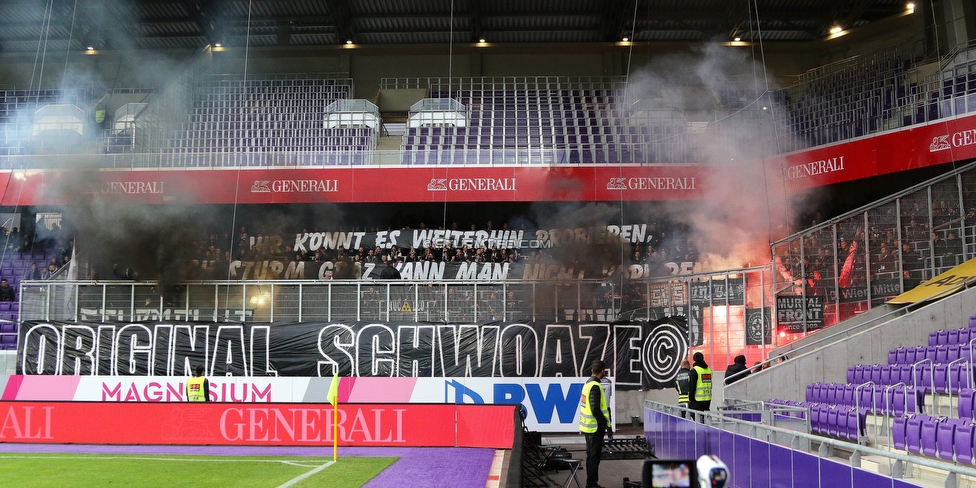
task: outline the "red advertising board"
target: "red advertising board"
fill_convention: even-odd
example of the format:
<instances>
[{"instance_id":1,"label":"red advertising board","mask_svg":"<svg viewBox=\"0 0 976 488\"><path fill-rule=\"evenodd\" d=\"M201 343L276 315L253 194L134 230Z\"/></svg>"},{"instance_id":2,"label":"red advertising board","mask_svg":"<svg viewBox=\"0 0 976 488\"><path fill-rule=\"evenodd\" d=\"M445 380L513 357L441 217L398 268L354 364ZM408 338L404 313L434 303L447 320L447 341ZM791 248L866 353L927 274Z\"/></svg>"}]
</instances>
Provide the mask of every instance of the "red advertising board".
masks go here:
<instances>
[{"instance_id":1,"label":"red advertising board","mask_svg":"<svg viewBox=\"0 0 976 488\"><path fill-rule=\"evenodd\" d=\"M593 166L381 167L172 169L162 170L21 170L0 172L1 206L68 204L94 198L153 204L189 204L348 203L594 201L652 201L705 199L711 194L737 190L728 186L750 186L756 177L743 177L744 169L731 164L645 164ZM793 191L952 162L976 157L976 115L948 119L772 158L764 161L767 178L784 180L785 187Z\"/></svg>"},{"instance_id":2,"label":"red advertising board","mask_svg":"<svg viewBox=\"0 0 976 488\"><path fill-rule=\"evenodd\" d=\"M0 442L116 444L244 445L331 446L333 441L333 410L331 404L140 403L59 402L0 402ZM339 446L461 447L511 448L514 434L514 407L505 405L385 404L339 404Z\"/></svg>"}]
</instances>

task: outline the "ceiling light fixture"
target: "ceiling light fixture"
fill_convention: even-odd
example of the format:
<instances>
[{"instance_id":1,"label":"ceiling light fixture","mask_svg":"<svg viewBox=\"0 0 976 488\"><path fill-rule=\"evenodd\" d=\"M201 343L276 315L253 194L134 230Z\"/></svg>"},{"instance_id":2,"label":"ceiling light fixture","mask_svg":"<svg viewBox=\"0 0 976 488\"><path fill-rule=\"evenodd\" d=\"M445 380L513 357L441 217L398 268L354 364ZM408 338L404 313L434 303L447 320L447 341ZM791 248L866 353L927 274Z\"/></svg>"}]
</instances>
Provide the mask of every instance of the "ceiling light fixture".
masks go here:
<instances>
[{"instance_id":1,"label":"ceiling light fixture","mask_svg":"<svg viewBox=\"0 0 976 488\"><path fill-rule=\"evenodd\" d=\"M906 4L906 9L911 13L913 13L915 9L916 5L914 2L910 2Z\"/></svg>"},{"instance_id":2,"label":"ceiling light fixture","mask_svg":"<svg viewBox=\"0 0 976 488\"><path fill-rule=\"evenodd\" d=\"M352 40L348 40L347 39L346 44L349 45L353 44L353 41Z\"/></svg>"},{"instance_id":3,"label":"ceiling light fixture","mask_svg":"<svg viewBox=\"0 0 976 488\"><path fill-rule=\"evenodd\" d=\"M214 44L214 47L222 47L222 44L218 42Z\"/></svg>"},{"instance_id":4,"label":"ceiling light fixture","mask_svg":"<svg viewBox=\"0 0 976 488\"><path fill-rule=\"evenodd\" d=\"M629 38L627 37L623 37L622 40L624 42L628 42L629 40Z\"/></svg>"},{"instance_id":5,"label":"ceiling light fixture","mask_svg":"<svg viewBox=\"0 0 976 488\"><path fill-rule=\"evenodd\" d=\"M829 32L832 34L837 34L841 32L842 32L843 29L839 26L834 26L832 27L831 27Z\"/></svg>"},{"instance_id":6,"label":"ceiling light fixture","mask_svg":"<svg viewBox=\"0 0 976 488\"><path fill-rule=\"evenodd\" d=\"M480 38L479 41L479 43L484 43L486 42L485 38Z\"/></svg>"},{"instance_id":7,"label":"ceiling light fixture","mask_svg":"<svg viewBox=\"0 0 976 488\"><path fill-rule=\"evenodd\" d=\"M739 42L741 41L741 37L735 37L734 40L734 42Z\"/></svg>"}]
</instances>

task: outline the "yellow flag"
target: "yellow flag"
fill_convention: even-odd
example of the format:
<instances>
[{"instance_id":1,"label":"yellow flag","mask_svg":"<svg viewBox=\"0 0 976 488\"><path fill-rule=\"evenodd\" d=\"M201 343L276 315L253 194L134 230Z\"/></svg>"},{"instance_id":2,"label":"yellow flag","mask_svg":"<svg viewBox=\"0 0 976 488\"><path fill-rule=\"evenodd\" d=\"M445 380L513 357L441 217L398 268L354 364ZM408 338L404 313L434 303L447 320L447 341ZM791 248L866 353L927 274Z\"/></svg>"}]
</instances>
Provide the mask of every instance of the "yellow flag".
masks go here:
<instances>
[{"instance_id":1,"label":"yellow flag","mask_svg":"<svg viewBox=\"0 0 976 488\"><path fill-rule=\"evenodd\" d=\"M337 400L339 379L337 373L334 377L329 389L327 396L327 401L333 405L334 408L337 404Z\"/></svg>"}]
</instances>

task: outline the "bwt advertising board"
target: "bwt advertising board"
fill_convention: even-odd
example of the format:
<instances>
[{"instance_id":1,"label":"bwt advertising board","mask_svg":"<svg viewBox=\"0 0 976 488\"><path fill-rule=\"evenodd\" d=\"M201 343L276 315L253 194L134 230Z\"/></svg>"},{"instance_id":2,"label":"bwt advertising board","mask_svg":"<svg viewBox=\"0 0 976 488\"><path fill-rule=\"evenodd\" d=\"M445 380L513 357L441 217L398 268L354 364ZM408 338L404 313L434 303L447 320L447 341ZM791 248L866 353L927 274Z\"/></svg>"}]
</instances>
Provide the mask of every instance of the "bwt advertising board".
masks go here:
<instances>
[{"instance_id":1,"label":"bwt advertising board","mask_svg":"<svg viewBox=\"0 0 976 488\"><path fill-rule=\"evenodd\" d=\"M338 399L340 404L430 404L523 405L526 413L525 423L530 430L545 432L574 432L578 430L578 412L583 385L588 378L339 378ZM135 403L185 402L185 377L171 377L16 375L0 378L1 401L57 401ZM210 381L210 401L228 403L324 403L333 378L275 378L211 377ZM611 380L605 380L604 386L612 412L616 402Z\"/></svg>"}]
</instances>

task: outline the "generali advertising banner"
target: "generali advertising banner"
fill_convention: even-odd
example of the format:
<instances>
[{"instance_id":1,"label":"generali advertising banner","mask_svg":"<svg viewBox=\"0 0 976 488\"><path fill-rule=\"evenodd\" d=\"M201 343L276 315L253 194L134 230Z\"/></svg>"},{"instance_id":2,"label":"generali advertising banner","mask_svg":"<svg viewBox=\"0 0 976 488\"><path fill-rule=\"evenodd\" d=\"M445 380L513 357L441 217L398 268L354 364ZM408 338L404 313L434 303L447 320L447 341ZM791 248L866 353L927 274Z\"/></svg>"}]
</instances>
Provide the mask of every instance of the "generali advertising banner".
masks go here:
<instances>
[{"instance_id":1,"label":"generali advertising banner","mask_svg":"<svg viewBox=\"0 0 976 488\"><path fill-rule=\"evenodd\" d=\"M31 171L20 171L11 177L9 171L2 199L2 205L51 205L66 204L97 197L152 204L179 203L216 204L415 202L618 201L622 199L641 201L701 199L706 193L705 177L712 178L721 168L701 166L660 165L623 167L496 167L482 168L460 167L421 168L411 167L382 168L248 169L207 169L205 178L200 171L173 170Z\"/></svg>"},{"instance_id":2,"label":"generali advertising banner","mask_svg":"<svg viewBox=\"0 0 976 488\"><path fill-rule=\"evenodd\" d=\"M544 432L574 432L578 430L578 412L583 386L588 378L473 378L469 377L421 378L358 377L339 379L338 398L340 404L417 404L522 405L526 414L525 423L530 430ZM0 401L50 401L152 403L186 401L186 377L166 376L115 376L16 375L0 378ZM332 378L284 377L229 377L210 376L209 380L210 401L223 403L270 404L293 403L326 403ZM612 381L609 377L604 387L612 412L615 404Z\"/></svg>"},{"instance_id":3,"label":"generali advertising banner","mask_svg":"<svg viewBox=\"0 0 976 488\"><path fill-rule=\"evenodd\" d=\"M476 324L347 322L343 323L274 323L270 324L210 323L105 323L24 321L19 328L18 375L134 376L188 376L194 366L203 365L208 376L216 378L322 377L437 378L588 378L590 365L597 358L607 363L618 389L662 388L675 377L681 359L688 356L688 332L682 317L667 318L647 323L541 323L489 322Z\"/></svg>"},{"instance_id":4,"label":"generali advertising banner","mask_svg":"<svg viewBox=\"0 0 976 488\"><path fill-rule=\"evenodd\" d=\"M976 158L976 114L968 116L942 120L886 133L880 135L822 147L785 156L780 162L782 176L790 189L795 190L838 183L952 162Z\"/></svg>"},{"instance_id":5,"label":"generali advertising banner","mask_svg":"<svg viewBox=\"0 0 976 488\"><path fill-rule=\"evenodd\" d=\"M0 442L115 444L244 445L310 446L331 446L333 442L333 408L330 404L135 403L41 402L5 402L0 403ZM338 442L339 446L462 447L511 448L514 431L514 412L512 406L475 405L436 405L340 404L338 414Z\"/></svg>"}]
</instances>

